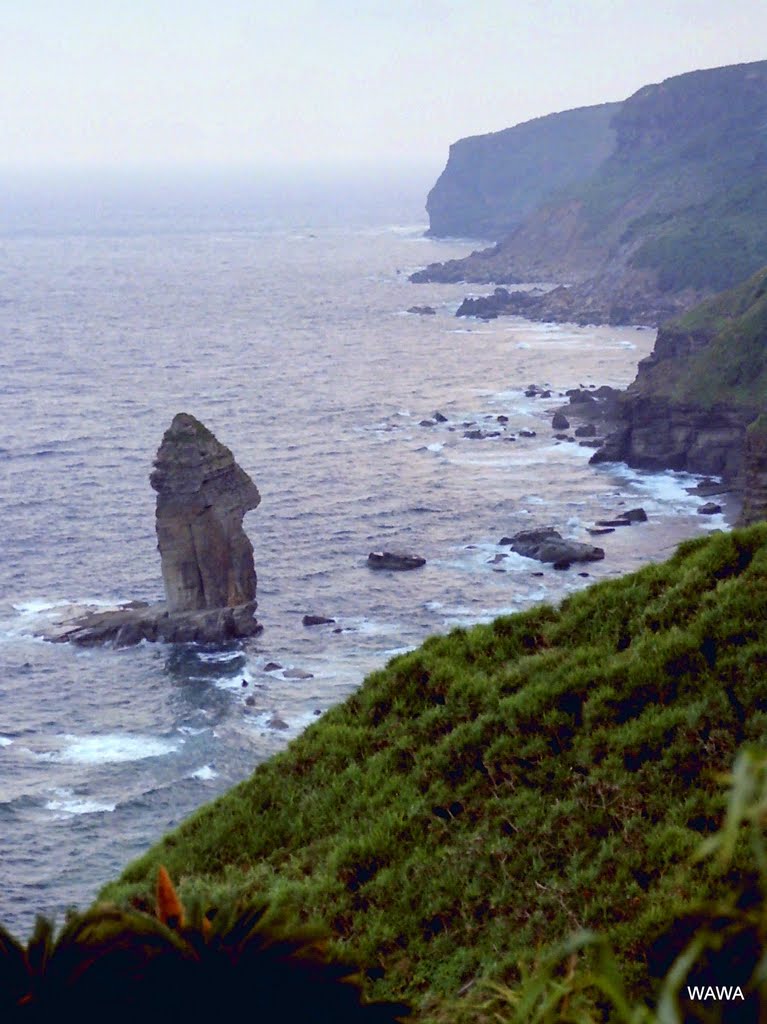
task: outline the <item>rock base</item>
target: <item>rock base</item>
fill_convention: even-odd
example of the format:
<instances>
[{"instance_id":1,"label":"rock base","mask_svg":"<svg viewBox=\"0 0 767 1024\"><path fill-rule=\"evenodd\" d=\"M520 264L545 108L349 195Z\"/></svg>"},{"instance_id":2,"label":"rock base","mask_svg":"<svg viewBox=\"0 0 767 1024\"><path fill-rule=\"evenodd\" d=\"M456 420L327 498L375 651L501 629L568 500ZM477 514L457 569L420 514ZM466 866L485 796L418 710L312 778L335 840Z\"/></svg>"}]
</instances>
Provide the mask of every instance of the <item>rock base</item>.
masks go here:
<instances>
[{"instance_id":1,"label":"rock base","mask_svg":"<svg viewBox=\"0 0 767 1024\"><path fill-rule=\"evenodd\" d=\"M232 607L181 612L170 612L165 604L152 605L135 602L110 610L91 610L53 624L46 632L46 639L56 642L68 642L83 646L93 646L111 643L118 647L132 646L144 640L152 642L220 644L255 635L264 628L255 618L257 603L253 601Z\"/></svg>"}]
</instances>

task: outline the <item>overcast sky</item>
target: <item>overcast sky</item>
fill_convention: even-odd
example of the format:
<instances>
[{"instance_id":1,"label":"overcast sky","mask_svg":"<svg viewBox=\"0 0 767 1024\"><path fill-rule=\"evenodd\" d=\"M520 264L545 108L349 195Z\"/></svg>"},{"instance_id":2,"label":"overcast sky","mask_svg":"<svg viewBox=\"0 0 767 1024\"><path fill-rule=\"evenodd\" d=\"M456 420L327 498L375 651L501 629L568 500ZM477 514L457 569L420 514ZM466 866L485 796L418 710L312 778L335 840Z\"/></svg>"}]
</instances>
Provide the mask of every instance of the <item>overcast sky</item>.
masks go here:
<instances>
[{"instance_id":1,"label":"overcast sky","mask_svg":"<svg viewBox=\"0 0 767 1024\"><path fill-rule=\"evenodd\" d=\"M624 98L643 85L689 70L767 58L767 4L762 0L463 0L117 0L0 0L0 162L14 166L183 164L266 165L346 161L399 161L442 166L451 140L498 129L557 110Z\"/></svg>"}]
</instances>

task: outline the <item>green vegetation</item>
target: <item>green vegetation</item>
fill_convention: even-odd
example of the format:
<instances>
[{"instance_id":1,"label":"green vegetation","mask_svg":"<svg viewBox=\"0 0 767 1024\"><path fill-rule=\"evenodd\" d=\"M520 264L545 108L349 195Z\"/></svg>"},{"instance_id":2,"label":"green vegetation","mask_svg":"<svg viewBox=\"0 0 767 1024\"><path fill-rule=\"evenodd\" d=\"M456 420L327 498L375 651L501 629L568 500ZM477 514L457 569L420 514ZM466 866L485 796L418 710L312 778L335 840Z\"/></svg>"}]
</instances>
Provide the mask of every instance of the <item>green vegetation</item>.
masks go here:
<instances>
[{"instance_id":1,"label":"green vegetation","mask_svg":"<svg viewBox=\"0 0 767 1024\"><path fill-rule=\"evenodd\" d=\"M185 900L210 905L269 902L273 914L296 928L315 922L333 933L335 953L374 968L370 990L376 998L405 998L419 1007L418 1019L452 1021L493 1019L487 1006L491 982L516 993L545 961L546 950L580 932L597 932L611 943L627 993L647 997L695 933L701 906L758 884L753 854L743 837L733 844L727 872L712 858L691 864L690 857L723 820L721 773L728 771L740 746L767 740L767 525L684 544L670 561L571 596L558 608L543 607L429 641L368 678L358 693L334 709L236 788L200 811L135 863L103 895L124 904L148 899L160 863L167 866ZM589 946L566 960L577 977L589 964Z\"/></svg>"},{"instance_id":2,"label":"green vegetation","mask_svg":"<svg viewBox=\"0 0 767 1024\"><path fill-rule=\"evenodd\" d=\"M682 317L664 325L658 342L669 341L675 350L681 341L683 350L689 349L688 354L662 360L645 375L654 391L668 395L679 402L710 408L715 405L727 405L741 409L752 417L765 408L767 396L767 268L763 268L743 283L699 305Z\"/></svg>"},{"instance_id":3,"label":"green vegetation","mask_svg":"<svg viewBox=\"0 0 767 1024\"><path fill-rule=\"evenodd\" d=\"M729 190L704 202L666 215L643 219L632 224L631 230L645 239L631 260L635 266L657 269L659 276L659 287L664 291L677 291L689 287L699 290L720 290L729 288L745 278L767 261L767 182L763 173L745 182L740 177Z\"/></svg>"}]
</instances>

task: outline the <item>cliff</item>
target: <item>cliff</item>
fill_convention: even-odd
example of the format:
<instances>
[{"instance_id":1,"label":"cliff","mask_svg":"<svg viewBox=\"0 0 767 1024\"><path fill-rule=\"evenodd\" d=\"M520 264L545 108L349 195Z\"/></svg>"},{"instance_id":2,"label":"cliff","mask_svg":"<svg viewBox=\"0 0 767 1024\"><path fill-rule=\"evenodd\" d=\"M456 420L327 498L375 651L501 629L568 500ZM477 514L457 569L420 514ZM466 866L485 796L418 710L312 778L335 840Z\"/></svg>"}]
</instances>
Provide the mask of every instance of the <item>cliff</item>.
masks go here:
<instances>
[{"instance_id":1,"label":"cliff","mask_svg":"<svg viewBox=\"0 0 767 1024\"><path fill-rule=\"evenodd\" d=\"M755 431L750 447L749 472L744 478L746 428L767 409L767 267L741 284L709 300L660 328L653 353L639 364L637 377L621 398L619 426L591 461L624 461L636 467L664 468L719 475L731 482L745 486L749 521L762 517L756 511L764 506L763 498L758 499L759 457L761 431Z\"/></svg>"},{"instance_id":2,"label":"cliff","mask_svg":"<svg viewBox=\"0 0 767 1024\"><path fill-rule=\"evenodd\" d=\"M587 180L573 185L541 205L493 249L443 266L438 263L413 276L412 280L520 281L555 281L569 284L567 303L558 296L555 318L650 323L683 311L711 293L731 286L767 262L767 61L688 73L642 89L619 106L611 121L616 145ZM544 301L539 315L547 315Z\"/></svg>"},{"instance_id":3,"label":"cliff","mask_svg":"<svg viewBox=\"0 0 767 1024\"><path fill-rule=\"evenodd\" d=\"M457 236L498 239L507 234L538 206L564 188L589 177L614 149L616 135L610 123L620 104L605 104L548 115L498 132L462 139L450 146L447 165L429 194L426 205L430 221L429 235L440 237Z\"/></svg>"}]
</instances>

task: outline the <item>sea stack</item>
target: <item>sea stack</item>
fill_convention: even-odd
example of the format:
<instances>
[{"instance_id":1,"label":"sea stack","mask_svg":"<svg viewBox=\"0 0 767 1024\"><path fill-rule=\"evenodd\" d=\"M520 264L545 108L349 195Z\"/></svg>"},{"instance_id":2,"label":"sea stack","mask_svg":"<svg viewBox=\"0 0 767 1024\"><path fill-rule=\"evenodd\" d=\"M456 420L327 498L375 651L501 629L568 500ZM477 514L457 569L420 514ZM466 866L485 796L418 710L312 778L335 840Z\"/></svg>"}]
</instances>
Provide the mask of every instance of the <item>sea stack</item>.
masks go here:
<instances>
[{"instance_id":1,"label":"sea stack","mask_svg":"<svg viewBox=\"0 0 767 1024\"><path fill-rule=\"evenodd\" d=\"M256 620L256 577L252 546L242 527L244 514L260 504L260 495L253 481L235 461L232 453L204 425L188 413L178 413L166 431L156 457L149 482L157 492L156 525L166 603L151 605L137 601L111 610L79 610L53 624L46 634L48 639L89 646L106 643L127 646L145 641L186 642L220 644L259 633L262 627Z\"/></svg>"},{"instance_id":2,"label":"sea stack","mask_svg":"<svg viewBox=\"0 0 767 1024\"><path fill-rule=\"evenodd\" d=\"M252 546L242 527L244 514L260 505L260 495L253 481L235 461L232 454L196 417L180 412L174 418L161 443L150 479L151 486L157 491L156 527L167 606L169 613L239 606L254 601L256 596L256 578Z\"/></svg>"}]
</instances>

